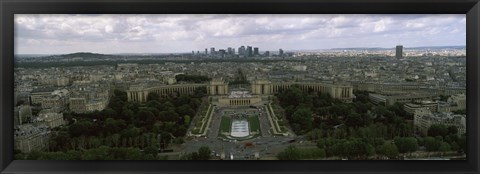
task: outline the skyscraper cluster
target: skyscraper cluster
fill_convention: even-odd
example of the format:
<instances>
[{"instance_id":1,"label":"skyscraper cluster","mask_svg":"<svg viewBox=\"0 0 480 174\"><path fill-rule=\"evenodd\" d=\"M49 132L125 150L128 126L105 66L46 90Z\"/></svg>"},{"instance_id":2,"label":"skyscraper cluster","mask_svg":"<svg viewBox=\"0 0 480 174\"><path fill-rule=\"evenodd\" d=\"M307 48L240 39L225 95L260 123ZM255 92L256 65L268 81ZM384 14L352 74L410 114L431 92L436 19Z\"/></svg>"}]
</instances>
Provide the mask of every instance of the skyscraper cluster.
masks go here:
<instances>
[{"instance_id":1,"label":"skyscraper cluster","mask_svg":"<svg viewBox=\"0 0 480 174\"><path fill-rule=\"evenodd\" d=\"M240 46L238 49L238 54L235 49L236 48L229 47L226 49L220 49L216 51L215 47L211 47L209 53L207 48L205 48L205 52L203 54L208 56L211 57L217 57L221 58L232 57L246 58L250 57L267 56L267 57L271 56L270 51L264 51L263 54L260 51L259 47L245 46ZM281 49L279 49L279 54L277 55L281 57L284 56L284 51ZM196 54L200 56L200 51L197 51ZM192 51L192 55L195 55L195 52L196 51Z\"/></svg>"}]
</instances>

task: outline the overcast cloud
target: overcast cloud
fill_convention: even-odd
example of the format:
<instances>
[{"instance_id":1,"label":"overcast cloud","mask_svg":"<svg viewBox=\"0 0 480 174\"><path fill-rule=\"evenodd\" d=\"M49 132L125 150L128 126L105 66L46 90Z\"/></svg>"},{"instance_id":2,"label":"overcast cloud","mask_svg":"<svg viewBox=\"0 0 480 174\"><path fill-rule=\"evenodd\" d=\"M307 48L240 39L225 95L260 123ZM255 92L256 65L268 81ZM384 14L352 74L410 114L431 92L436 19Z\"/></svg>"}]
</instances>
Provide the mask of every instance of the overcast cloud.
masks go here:
<instances>
[{"instance_id":1,"label":"overcast cloud","mask_svg":"<svg viewBox=\"0 0 480 174\"><path fill-rule=\"evenodd\" d=\"M202 51L206 48L214 47L217 49L231 47L238 49L241 45L259 47L261 51L282 49L287 50L301 50L356 47L379 47L392 48L399 43L405 47L430 46L451 46L466 45L466 19L464 14L453 15L319 15L153 15L27 15L15 15L15 54L61 54L77 52L114 53L161 53Z\"/></svg>"}]
</instances>

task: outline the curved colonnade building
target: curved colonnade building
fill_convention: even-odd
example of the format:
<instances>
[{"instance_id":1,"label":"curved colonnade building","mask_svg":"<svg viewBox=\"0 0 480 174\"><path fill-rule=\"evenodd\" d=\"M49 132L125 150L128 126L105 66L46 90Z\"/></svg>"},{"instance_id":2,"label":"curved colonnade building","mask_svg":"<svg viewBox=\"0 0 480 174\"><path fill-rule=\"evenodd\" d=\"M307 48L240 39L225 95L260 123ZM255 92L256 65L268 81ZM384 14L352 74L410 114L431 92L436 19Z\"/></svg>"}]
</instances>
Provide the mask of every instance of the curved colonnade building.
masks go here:
<instances>
[{"instance_id":1,"label":"curved colonnade building","mask_svg":"<svg viewBox=\"0 0 480 174\"><path fill-rule=\"evenodd\" d=\"M252 84L252 93L258 95L267 95L276 94L281 91L289 88L296 85L302 90L306 92L314 92L327 93L333 98L339 99L345 102L351 102L353 98L353 87L350 85L328 84L324 83L300 82L289 82L285 83L275 82L271 82L267 80L255 80Z\"/></svg>"},{"instance_id":2,"label":"curved colonnade building","mask_svg":"<svg viewBox=\"0 0 480 174\"><path fill-rule=\"evenodd\" d=\"M350 85L342 85L321 83L301 82L290 82L284 83L276 82L272 82L268 80L254 80L251 85L251 91L253 95L272 95L296 85L302 90L308 92L314 92L327 93L333 98L339 99L345 102L351 102L353 98L353 87ZM215 96L224 96L229 94L228 83L222 80L213 80L208 83L200 84L185 84L167 85L147 86L146 84L132 85L127 91L128 101L142 102L146 102L148 94L151 92L157 93L161 96L169 95L173 93L177 93L181 94L188 93L186 94L194 93L195 90L199 88L206 88L208 95ZM243 104L247 105L252 102L244 101ZM232 103L238 105L237 101Z\"/></svg>"}]
</instances>

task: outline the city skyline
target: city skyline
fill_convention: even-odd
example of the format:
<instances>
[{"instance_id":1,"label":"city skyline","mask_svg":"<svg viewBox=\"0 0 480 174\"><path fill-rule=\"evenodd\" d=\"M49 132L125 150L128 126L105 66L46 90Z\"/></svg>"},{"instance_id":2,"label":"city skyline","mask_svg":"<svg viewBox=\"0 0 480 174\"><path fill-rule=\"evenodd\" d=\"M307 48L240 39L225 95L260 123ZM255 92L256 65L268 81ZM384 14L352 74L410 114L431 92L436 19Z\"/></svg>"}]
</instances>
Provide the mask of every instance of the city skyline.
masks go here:
<instances>
[{"instance_id":1,"label":"city skyline","mask_svg":"<svg viewBox=\"0 0 480 174\"><path fill-rule=\"evenodd\" d=\"M281 49L288 50L307 50L341 48L370 47L393 48L397 45L403 45L407 47L436 46L449 46L466 45L465 15L461 14L449 15L322 15L197 15L50 15L23 15L15 15L15 54L64 54L76 52L92 52L106 54L131 53L174 53L200 51L210 47L221 48L247 46L259 47L261 52Z\"/></svg>"}]
</instances>

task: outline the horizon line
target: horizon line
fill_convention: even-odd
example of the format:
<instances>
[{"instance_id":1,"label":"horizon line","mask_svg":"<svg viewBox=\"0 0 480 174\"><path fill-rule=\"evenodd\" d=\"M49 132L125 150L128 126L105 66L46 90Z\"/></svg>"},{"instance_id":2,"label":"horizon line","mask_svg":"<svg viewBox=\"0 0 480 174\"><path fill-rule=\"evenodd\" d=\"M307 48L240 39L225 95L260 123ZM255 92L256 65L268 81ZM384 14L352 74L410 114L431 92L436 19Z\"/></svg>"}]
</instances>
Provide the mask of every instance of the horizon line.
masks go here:
<instances>
[{"instance_id":1,"label":"horizon line","mask_svg":"<svg viewBox=\"0 0 480 174\"><path fill-rule=\"evenodd\" d=\"M98 54L109 55L130 54L186 54L191 53L191 51L179 52L134 52L130 53L126 52L122 53L102 53L98 52L80 51L76 51L78 52L62 53L18 53L20 54L14 53L14 55L65 55L79 53L87 53ZM343 47L329 48L307 49L291 49L287 50L282 48L278 48L278 49L282 49L286 52L291 51L315 51L326 50L347 49L395 49L396 47L397 46L402 44L398 44L393 47ZM406 49L423 48L447 47L466 47L466 45L454 45L432 46L421 46L409 47L405 47L405 45L402 45L404 50ZM200 50L191 50L194 51L199 51L204 53L204 50L200 51ZM267 50L263 51L260 52L271 51L273 50L271 50ZM209 47L207 48L211 48L213 47ZM273 51L277 51L279 50L275 50Z\"/></svg>"}]
</instances>

